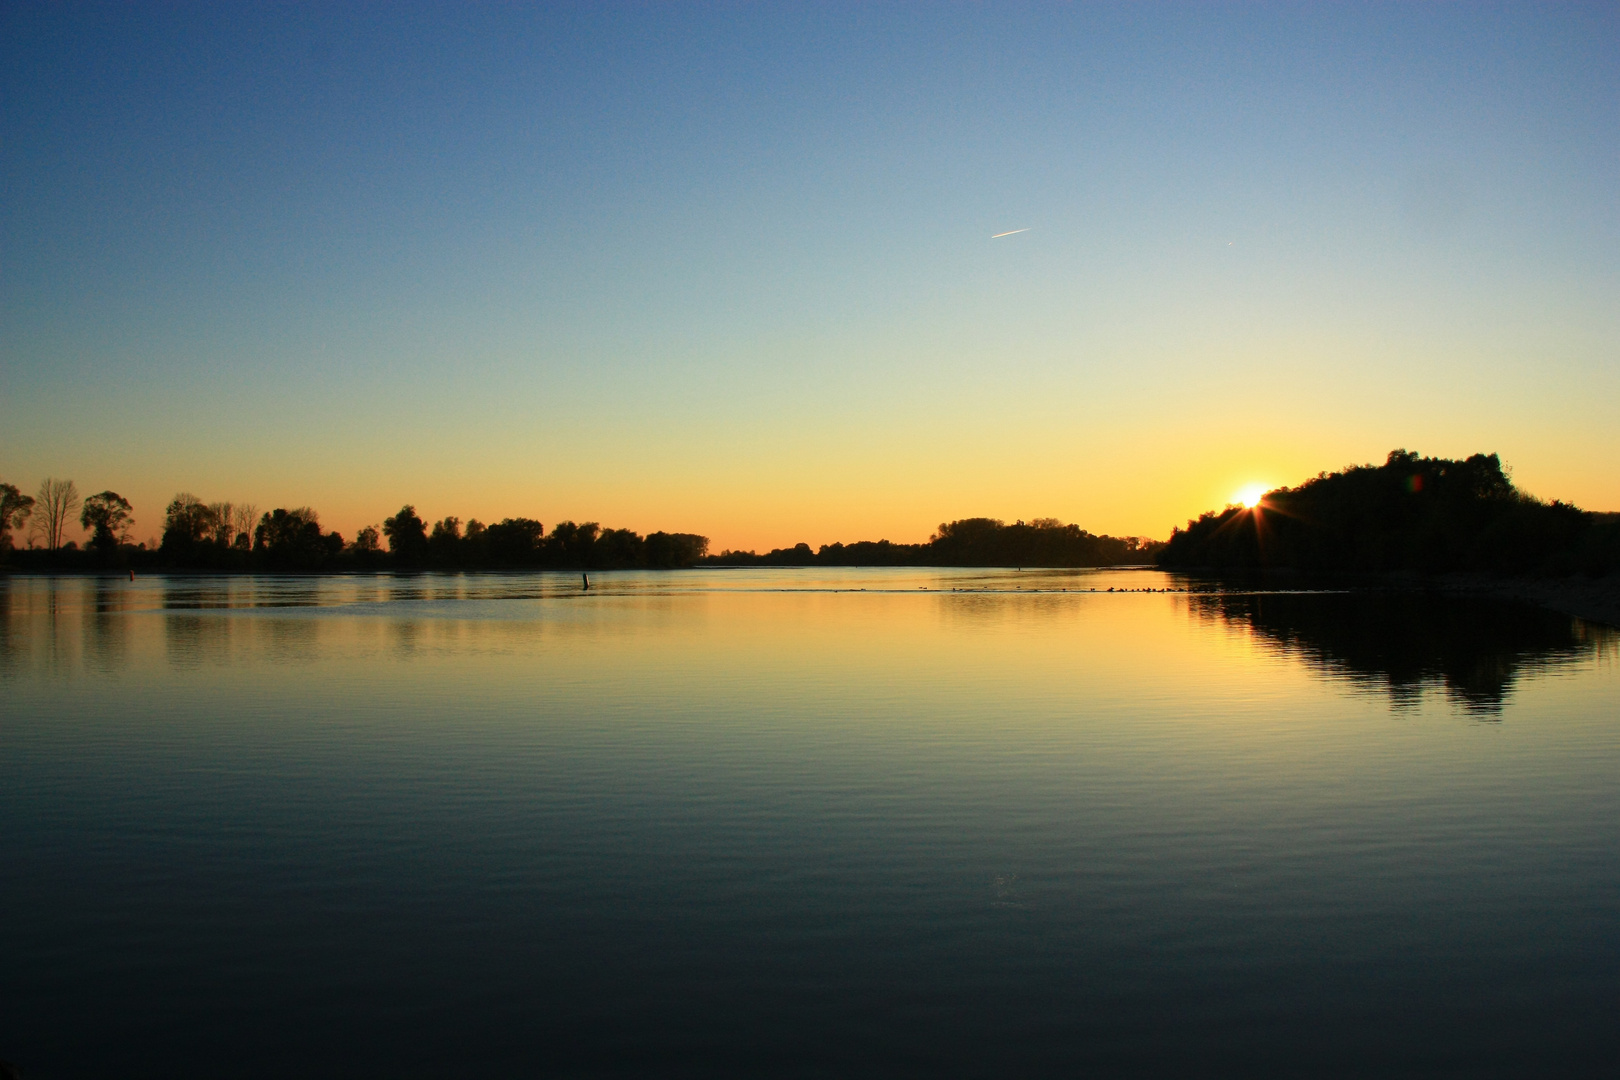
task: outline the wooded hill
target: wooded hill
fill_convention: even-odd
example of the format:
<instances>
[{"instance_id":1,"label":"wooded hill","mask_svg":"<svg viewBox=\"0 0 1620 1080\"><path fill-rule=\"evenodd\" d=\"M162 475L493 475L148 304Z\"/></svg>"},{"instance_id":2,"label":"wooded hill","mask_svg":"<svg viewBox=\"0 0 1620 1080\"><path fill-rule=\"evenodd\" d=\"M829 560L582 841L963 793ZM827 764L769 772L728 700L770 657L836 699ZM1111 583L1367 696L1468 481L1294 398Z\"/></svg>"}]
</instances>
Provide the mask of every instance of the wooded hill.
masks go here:
<instances>
[{"instance_id":1,"label":"wooded hill","mask_svg":"<svg viewBox=\"0 0 1620 1080\"><path fill-rule=\"evenodd\" d=\"M1414 571L1424 573L1468 571L1502 574L1601 574L1620 567L1620 515L1592 513L1562 502L1544 502L1517 490L1495 454L1476 454L1463 460L1425 457L1395 449L1382 465L1355 466L1269 493L1252 509L1234 506L1206 513L1174 532L1157 556L1160 566L1175 568L1243 569L1282 568L1303 571Z\"/></svg>"}]
</instances>

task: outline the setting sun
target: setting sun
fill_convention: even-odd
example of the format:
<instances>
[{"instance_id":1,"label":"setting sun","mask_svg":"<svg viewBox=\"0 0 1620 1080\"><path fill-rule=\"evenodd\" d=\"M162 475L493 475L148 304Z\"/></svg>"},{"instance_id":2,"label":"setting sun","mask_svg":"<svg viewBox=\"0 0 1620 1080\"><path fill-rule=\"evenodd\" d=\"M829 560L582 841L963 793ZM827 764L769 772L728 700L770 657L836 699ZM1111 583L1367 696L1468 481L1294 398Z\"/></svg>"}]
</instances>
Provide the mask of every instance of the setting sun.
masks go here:
<instances>
[{"instance_id":1,"label":"setting sun","mask_svg":"<svg viewBox=\"0 0 1620 1080\"><path fill-rule=\"evenodd\" d=\"M1264 485L1256 484L1250 484L1240 489L1233 497L1232 501L1246 508L1253 508L1260 503L1267 490Z\"/></svg>"}]
</instances>

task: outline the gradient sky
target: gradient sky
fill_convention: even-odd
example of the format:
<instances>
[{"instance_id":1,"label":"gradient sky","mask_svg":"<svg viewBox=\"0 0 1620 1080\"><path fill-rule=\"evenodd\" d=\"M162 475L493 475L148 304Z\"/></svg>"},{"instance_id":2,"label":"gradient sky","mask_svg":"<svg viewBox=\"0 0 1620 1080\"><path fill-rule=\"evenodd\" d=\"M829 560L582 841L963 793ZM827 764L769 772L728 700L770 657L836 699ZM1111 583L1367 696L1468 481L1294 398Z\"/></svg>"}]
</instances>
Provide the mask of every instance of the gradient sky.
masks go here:
<instances>
[{"instance_id":1,"label":"gradient sky","mask_svg":"<svg viewBox=\"0 0 1620 1080\"><path fill-rule=\"evenodd\" d=\"M1057 516L1096 531L1160 536L1250 482L1282 484L1407 447L1431 455L1500 451L1524 489L1603 510L1620 503L1620 5L1009 6L83 6L4 3L0 29L0 478L31 491L46 474L130 496L145 540L174 491L272 506L310 504L346 535L412 501L425 517L570 519L709 534L717 549L884 537L915 542L945 518Z\"/></svg>"}]
</instances>

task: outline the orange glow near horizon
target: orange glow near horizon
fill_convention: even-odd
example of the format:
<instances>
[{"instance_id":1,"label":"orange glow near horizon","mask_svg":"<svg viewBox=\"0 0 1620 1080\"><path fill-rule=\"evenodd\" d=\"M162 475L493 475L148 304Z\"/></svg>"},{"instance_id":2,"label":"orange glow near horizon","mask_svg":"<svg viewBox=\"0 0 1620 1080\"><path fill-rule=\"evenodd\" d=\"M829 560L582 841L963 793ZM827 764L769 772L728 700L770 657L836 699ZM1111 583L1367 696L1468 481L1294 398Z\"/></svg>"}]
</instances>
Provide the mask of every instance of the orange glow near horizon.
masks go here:
<instances>
[{"instance_id":1,"label":"orange glow near horizon","mask_svg":"<svg viewBox=\"0 0 1620 1080\"><path fill-rule=\"evenodd\" d=\"M42 446L10 462L2 479L32 493L43 475L73 478L82 494L111 488L135 503L134 541L155 543L161 536L164 508L177 491L190 491L203 500L254 504L260 512L280 507L313 506L323 526L350 537L409 503L429 522L449 516L490 522L517 515L539 519L549 531L561 520L598 521L602 526L701 533L716 552L886 539L896 543L926 542L940 522L981 515L1010 521L1054 517L1096 533L1164 539L1198 515L1309 479L1319 471L1381 462L1392 448L1408 444L1429 455L1461 457L1487 446L1501 451L1525 491L1599 509L1613 505L1612 480L1480 438L1409 440L1390 433L1354 439L1265 439L1198 428L1120 450L1108 432L1030 429L1016 446L931 445L925 439L864 441L812 451L764 439L760 455L707 455L699 443L682 444L683 452L649 460L634 455L635 438L610 438L591 463L551 432L530 447L432 439L390 459L344 432L321 446L323 456L283 461L240 447L207 458L137 452L109 460L92 447L76 445L60 456ZM67 537L84 542L75 514Z\"/></svg>"}]
</instances>

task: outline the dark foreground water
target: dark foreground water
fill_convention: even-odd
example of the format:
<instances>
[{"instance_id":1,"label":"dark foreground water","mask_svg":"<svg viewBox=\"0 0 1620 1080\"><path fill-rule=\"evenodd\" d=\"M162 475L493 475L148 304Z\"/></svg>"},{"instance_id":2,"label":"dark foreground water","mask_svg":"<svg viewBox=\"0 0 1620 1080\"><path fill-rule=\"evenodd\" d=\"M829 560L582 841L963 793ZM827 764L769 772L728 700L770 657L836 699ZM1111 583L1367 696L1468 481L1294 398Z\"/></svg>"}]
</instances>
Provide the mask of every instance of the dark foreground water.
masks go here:
<instances>
[{"instance_id":1,"label":"dark foreground water","mask_svg":"<svg viewBox=\"0 0 1620 1080\"><path fill-rule=\"evenodd\" d=\"M1620 1068L1620 648L1610 633L1537 610L1400 595L1142 593L1188 584L1154 572L704 571L600 577L583 596L576 576L0 581L0 1053L30 1077L1047 1076L1614 1075Z\"/></svg>"}]
</instances>

